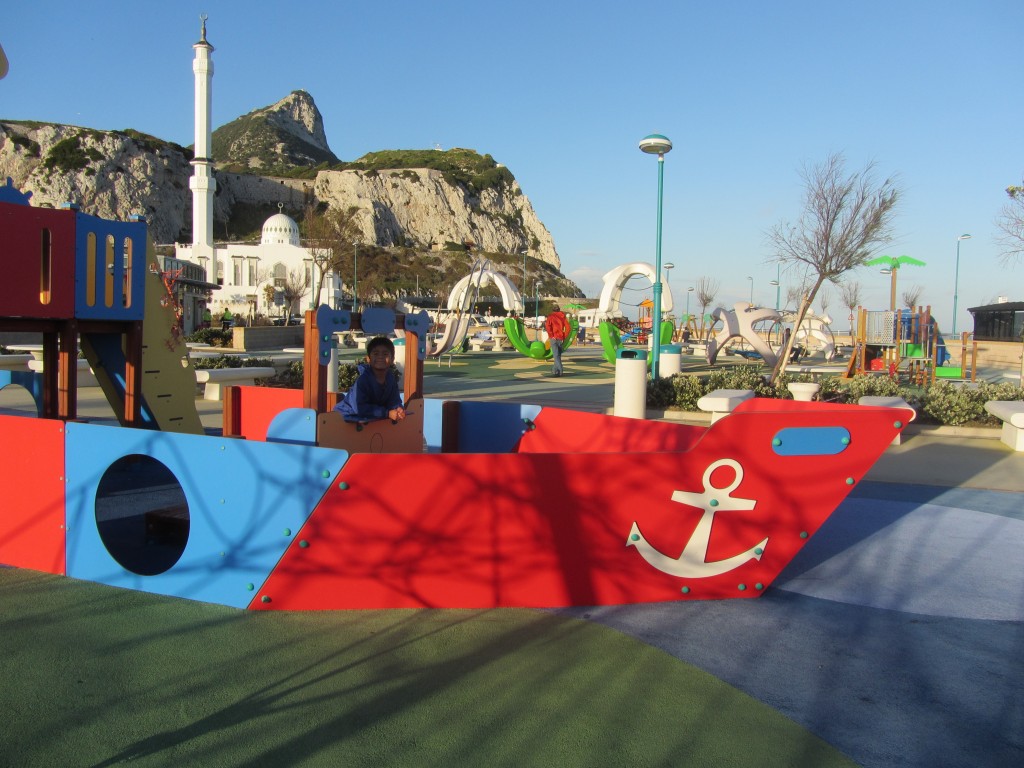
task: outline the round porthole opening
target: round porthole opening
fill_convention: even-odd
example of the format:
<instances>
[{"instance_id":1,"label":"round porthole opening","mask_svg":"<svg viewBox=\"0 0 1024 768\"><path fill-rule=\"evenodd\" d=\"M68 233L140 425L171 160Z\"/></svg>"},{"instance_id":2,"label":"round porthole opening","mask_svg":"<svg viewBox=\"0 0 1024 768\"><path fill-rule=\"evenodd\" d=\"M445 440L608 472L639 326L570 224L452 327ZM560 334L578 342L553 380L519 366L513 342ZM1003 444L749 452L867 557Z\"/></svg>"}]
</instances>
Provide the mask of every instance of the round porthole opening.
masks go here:
<instances>
[{"instance_id":1,"label":"round porthole opening","mask_svg":"<svg viewBox=\"0 0 1024 768\"><path fill-rule=\"evenodd\" d=\"M107 551L123 568L140 575L156 575L168 571L180 558L188 542L190 518L186 496L178 479L163 463L151 457L137 454L122 457L108 467L98 485L95 502L95 516L98 533Z\"/></svg>"}]
</instances>

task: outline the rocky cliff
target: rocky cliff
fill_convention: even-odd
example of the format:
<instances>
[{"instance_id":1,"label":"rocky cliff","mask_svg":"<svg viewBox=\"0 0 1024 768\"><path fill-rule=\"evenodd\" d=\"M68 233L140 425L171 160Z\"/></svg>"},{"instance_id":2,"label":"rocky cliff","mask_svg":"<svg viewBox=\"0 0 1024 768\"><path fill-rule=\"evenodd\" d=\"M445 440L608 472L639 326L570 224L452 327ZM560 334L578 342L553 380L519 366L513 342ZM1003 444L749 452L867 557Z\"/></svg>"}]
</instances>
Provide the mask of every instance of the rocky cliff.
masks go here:
<instances>
[{"instance_id":1,"label":"rocky cliff","mask_svg":"<svg viewBox=\"0 0 1024 768\"><path fill-rule=\"evenodd\" d=\"M385 246L443 247L446 243L473 244L480 251L495 253L528 253L559 270L560 262L551 237L510 172L487 156L468 150L391 151L369 155L350 163L335 163L331 169L314 171L336 159L328 146L319 112L309 94L299 91L271 106L248 114L214 132L214 152L218 167L214 233L258 235L258 225L247 230L231 226L243 208L274 211L280 202L291 216L300 220L304 205L314 200L355 212L363 243ZM32 204L57 206L68 201L79 204L84 213L125 221L131 214L144 214L157 244L191 240L190 149L133 131L102 131L72 126L29 122L0 122L0 181L9 176L19 189L33 192ZM242 169L271 169L292 174L291 178L274 177Z\"/></svg>"},{"instance_id":2,"label":"rocky cliff","mask_svg":"<svg viewBox=\"0 0 1024 768\"><path fill-rule=\"evenodd\" d=\"M323 162L335 164L339 161L328 145L321 115L311 96L304 91L296 91L273 105L258 109L219 128L212 135L212 153L219 167L229 167L233 170L250 170L266 172L303 166L312 166Z\"/></svg>"}]
</instances>

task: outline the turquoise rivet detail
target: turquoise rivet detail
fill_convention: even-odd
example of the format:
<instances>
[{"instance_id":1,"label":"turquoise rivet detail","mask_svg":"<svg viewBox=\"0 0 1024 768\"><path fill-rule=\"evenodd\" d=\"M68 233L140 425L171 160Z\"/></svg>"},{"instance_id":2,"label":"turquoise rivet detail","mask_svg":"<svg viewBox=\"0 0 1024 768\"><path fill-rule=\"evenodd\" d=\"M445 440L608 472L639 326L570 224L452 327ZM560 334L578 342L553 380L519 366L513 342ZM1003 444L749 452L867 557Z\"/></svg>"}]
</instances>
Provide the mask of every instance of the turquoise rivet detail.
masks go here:
<instances>
[{"instance_id":1,"label":"turquoise rivet detail","mask_svg":"<svg viewBox=\"0 0 1024 768\"><path fill-rule=\"evenodd\" d=\"M716 499L712 499L708 502L710 506L715 507L719 505L719 501Z\"/></svg>"},{"instance_id":2,"label":"turquoise rivet detail","mask_svg":"<svg viewBox=\"0 0 1024 768\"><path fill-rule=\"evenodd\" d=\"M248 589L247 590L251 591L254 590L254 584L252 583L248 583L246 587Z\"/></svg>"},{"instance_id":3,"label":"turquoise rivet detail","mask_svg":"<svg viewBox=\"0 0 1024 768\"><path fill-rule=\"evenodd\" d=\"M683 586L685 587L682 587L681 592L684 594L689 594L690 590L691 589L687 586Z\"/></svg>"},{"instance_id":4,"label":"turquoise rivet detail","mask_svg":"<svg viewBox=\"0 0 1024 768\"><path fill-rule=\"evenodd\" d=\"M341 490L347 490L349 489L349 485L347 482L343 481L339 483L338 488Z\"/></svg>"},{"instance_id":5,"label":"turquoise rivet detail","mask_svg":"<svg viewBox=\"0 0 1024 768\"><path fill-rule=\"evenodd\" d=\"M782 442L780 438L774 438L772 441L773 446L780 446Z\"/></svg>"},{"instance_id":6,"label":"turquoise rivet detail","mask_svg":"<svg viewBox=\"0 0 1024 768\"><path fill-rule=\"evenodd\" d=\"M764 589L764 585L759 582L755 584L755 589L759 590L759 591Z\"/></svg>"},{"instance_id":7,"label":"turquoise rivet detail","mask_svg":"<svg viewBox=\"0 0 1024 768\"><path fill-rule=\"evenodd\" d=\"M632 534L631 536L631 540L636 541L638 541L640 539L640 535L638 534Z\"/></svg>"},{"instance_id":8,"label":"turquoise rivet detail","mask_svg":"<svg viewBox=\"0 0 1024 768\"><path fill-rule=\"evenodd\" d=\"M299 545L302 548L308 548L309 544L308 541L304 540L300 540Z\"/></svg>"},{"instance_id":9,"label":"turquoise rivet detail","mask_svg":"<svg viewBox=\"0 0 1024 768\"><path fill-rule=\"evenodd\" d=\"M898 420L894 422L893 426L896 428L900 428L903 426L901 421L898 421Z\"/></svg>"},{"instance_id":10,"label":"turquoise rivet detail","mask_svg":"<svg viewBox=\"0 0 1024 768\"><path fill-rule=\"evenodd\" d=\"M806 531L802 531L800 534L800 538L803 539L804 539L808 538L808 534Z\"/></svg>"},{"instance_id":11,"label":"turquoise rivet detail","mask_svg":"<svg viewBox=\"0 0 1024 768\"><path fill-rule=\"evenodd\" d=\"M220 504L224 504L225 503L225 499L221 498L220 500Z\"/></svg>"},{"instance_id":12,"label":"turquoise rivet detail","mask_svg":"<svg viewBox=\"0 0 1024 768\"><path fill-rule=\"evenodd\" d=\"M271 598L269 596L265 595L261 597L261 602L265 603L269 603L271 602Z\"/></svg>"},{"instance_id":13,"label":"turquoise rivet detail","mask_svg":"<svg viewBox=\"0 0 1024 768\"><path fill-rule=\"evenodd\" d=\"M849 445L850 441L850 437L843 437L840 442L844 445Z\"/></svg>"},{"instance_id":14,"label":"turquoise rivet detail","mask_svg":"<svg viewBox=\"0 0 1024 768\"><path fill-rule=\"evenodd\" d=\"M290 536L291 534L292 533L290 528L285 528L283 532L284 535L286 536Z\"/></svg>"},{"instance_id":15,"label":"turquoise rivet detail","mask_svg":"<svg viewBox=\"0 0 1024 768\"><path fill-rule=\"evenodd\" d=\"M763 554L763 548L759 547L758 547L754 549L755 554L759 555Z\"/></svg>"},{"instance_id":16,"label":"turquoise rivet detail","mask_svg":"<svg viewBox=\"0 0 1024 768\"><path fill-rule=\"evenodd\" d=\"M855 481L854 482L854 478L850 477L848 477L845 481L847 485L853 485Z\"/></svg>"},{"instance_id":17,"label":"turquoise rivet detail","mask_svg":"<svg viewBox=\"0 0 1024 768\"><path fill-rule=\"evenodd\" d=\"M325 334L322 338L322 340L326 342L330 340L330 336L326 335Z\"/></svg>"},{"instance_id":18,"label":"turquoise rivet detail","mask_svg":"<svg viewBox=\"0 0 1024 768\"><path fill-rule=\"evenodd\" d=\"M220 557L225 557L226 555L226 553L222 551L219 554Z\"/></svg>"},{"instance_id":19,"label":"turquoise rivet detail","mask_svg":"<svg viewBox=\"0 0 1024 768\"><path fill-rule=\"evenodd\" d=\"M737 586L739 591L745 591L746 589L746 585L742 583Z\"/></svg>"},{"instance_id":20,"label":"turquoise rivet detail","mask_svg":"<svg viewBox=\"0 0 1024 768\"><path fill-rule=\"evenodd\" d=\"M325 478L329 477L330 475L330 471L327 470L323 470L322 473L322 477Z\"/></svg>"}]
</instances>

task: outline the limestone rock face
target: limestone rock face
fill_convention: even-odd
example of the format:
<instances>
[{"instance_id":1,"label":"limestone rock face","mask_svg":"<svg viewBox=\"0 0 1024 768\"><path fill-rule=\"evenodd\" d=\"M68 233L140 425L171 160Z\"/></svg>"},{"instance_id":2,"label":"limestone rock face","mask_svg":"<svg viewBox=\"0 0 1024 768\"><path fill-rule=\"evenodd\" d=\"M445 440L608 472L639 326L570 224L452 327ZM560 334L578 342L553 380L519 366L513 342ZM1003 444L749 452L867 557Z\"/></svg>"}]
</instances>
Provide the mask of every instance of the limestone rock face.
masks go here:
<instances>
[{"instance_id":1,"label":"limestone rock face","mask_svg":"<svg viewBox=\"0 0 1024 768\"><path fill-rule=\"evenodd\" d=\"M383 246L408 245L424 247L472 243L477 250L515 254L528 250L530 255L560 269L560 261L550 234L513 178L480 190L454 180L436 169L401 169L321 171L314 180L273 178L257 173L216 172L217 190L214 205L215 232L223 232L235 206L242 204L274 207L280 202L293 217L301 217L303 203L310 198L347 210L354 207L364 243ZM64 202L78 203L84 213L124 221L135 213L145 216L155 243L191 242L192 196L189 186L191 150L132 131L102 131L72 126L26 122L0 122L0 183L9 176L17 188L33 193L31 204L57 207ZM294 136L305 149L329 152L318 111L307 93L297 92L263 111L259 125L275 124L275 137Z\"/></svg>"},{"instance_id":2,"label":"limestone rock face","mask_svg":"<svg viewBox=\"0 0 1024 768\"><path fill-rule=\"evenodd\" d=\"M179 235L191 213L191 199L188 183L192 168L184 148L139 134L92 130L72 126L30 123L0 123L0 178L10 177L19 189L32 192L31 205L56 207L65 202L76 202L84 213L124 221L134 214L145 215L155 242L171 242Z\"/></svg>"},{"instance_id":3,"label":"limestone rock face","mask_svg":"<svg viewBox=\"0 0 1024 768\"><path fill-rule=\"evenodd\" d=\"M358 210L356 217L364 240L381 246L413 244L420 246L443 245L447 243L473 243L478 249L491 252L516 253L529 249L531 257L540 259L558 269L560 261L549 232L537 216L531 204L516 182L486 189L477 194L463 186L450 183L442 172L430 169L404 169L389 171L322 171L317 175L314 191L315 197L333 207Z\"/></svg>"}]
</instances>

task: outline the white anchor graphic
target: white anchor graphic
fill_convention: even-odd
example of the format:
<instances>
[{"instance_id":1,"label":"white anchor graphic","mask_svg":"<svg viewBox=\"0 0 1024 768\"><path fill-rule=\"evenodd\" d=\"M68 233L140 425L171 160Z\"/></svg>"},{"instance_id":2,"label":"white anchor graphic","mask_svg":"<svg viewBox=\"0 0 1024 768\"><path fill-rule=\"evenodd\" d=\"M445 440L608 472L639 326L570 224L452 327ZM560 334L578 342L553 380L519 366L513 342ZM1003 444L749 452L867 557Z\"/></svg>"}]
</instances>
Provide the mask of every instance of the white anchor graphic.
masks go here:
<instances>
[{"instance_id":1,"label":"white anchor graphic","mask_svg":"<svg viewBox=\"0 0 1024 768\"><path fill-rule=\"evenodd\" d=\"M703 479L704 491L699 493L676 491L672 494L671 500L705 510L702 517L679 558L671 558L655 548L647 541L634 520L626 546L633 546L650 565L661 571L678 577L697 578L716 576L735 569L752 559L760 560L768 541L767 537L746 551L723 560L707 562L706 558L715 512L753 509L757 501L749 499L735 498L730 495L741 483L743 476L743 469L737 461L730 459L720 459L709 466L704 472ZM725 488L718 488L711 483L712 474L720 467L730 467L734 472L733 482Z\"/></svg>"}]
</instances>

